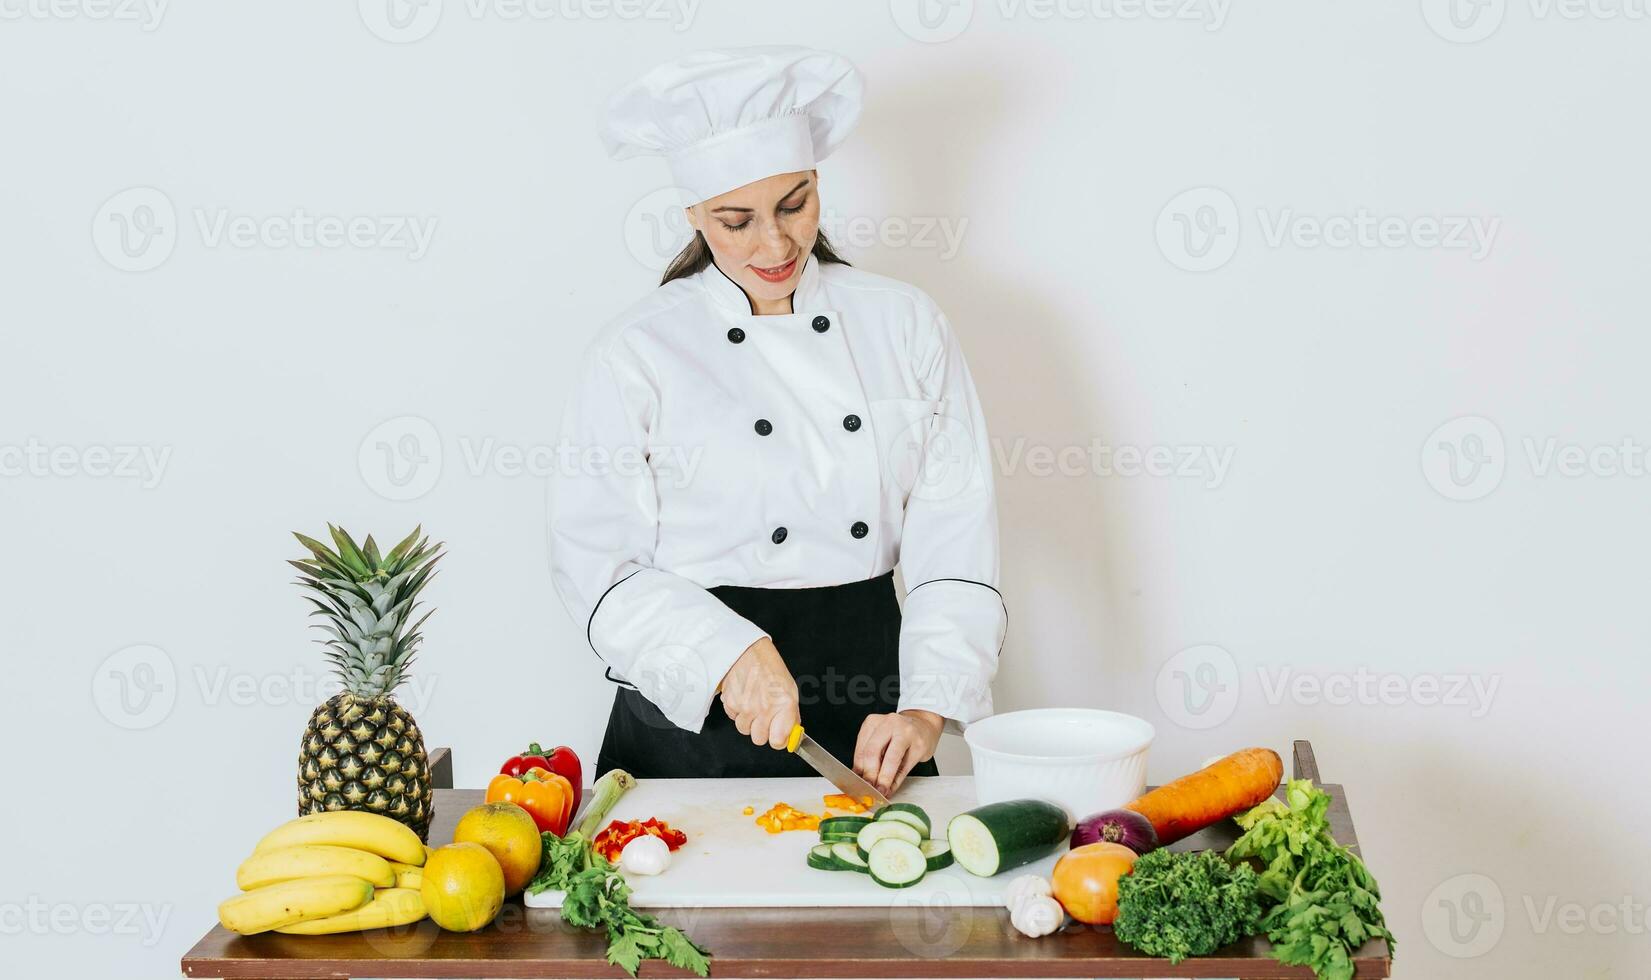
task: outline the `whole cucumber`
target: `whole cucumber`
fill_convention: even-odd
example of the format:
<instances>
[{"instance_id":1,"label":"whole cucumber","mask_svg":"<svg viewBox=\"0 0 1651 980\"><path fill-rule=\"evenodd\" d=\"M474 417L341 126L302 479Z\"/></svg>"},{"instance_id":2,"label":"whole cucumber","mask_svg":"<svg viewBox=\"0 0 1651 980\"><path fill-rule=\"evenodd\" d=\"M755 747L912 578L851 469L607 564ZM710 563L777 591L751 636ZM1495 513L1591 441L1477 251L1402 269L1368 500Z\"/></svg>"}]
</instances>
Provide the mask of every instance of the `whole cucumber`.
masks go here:
<instances>
[{"instance_id":1,"label":"whole cucumber","mask_svg":"<svg viewBox=\"0 0 1651 980\"><path fill-rule=\"evenodd\" d=\"M1067 840L1071 830L1070 818L1061 807L1043 800L1023 799L987 804L957 815L948 823L947 836L956 863L972 874L987 877L1030 863L1052 853Z\"/></svg>"}]
</instances>

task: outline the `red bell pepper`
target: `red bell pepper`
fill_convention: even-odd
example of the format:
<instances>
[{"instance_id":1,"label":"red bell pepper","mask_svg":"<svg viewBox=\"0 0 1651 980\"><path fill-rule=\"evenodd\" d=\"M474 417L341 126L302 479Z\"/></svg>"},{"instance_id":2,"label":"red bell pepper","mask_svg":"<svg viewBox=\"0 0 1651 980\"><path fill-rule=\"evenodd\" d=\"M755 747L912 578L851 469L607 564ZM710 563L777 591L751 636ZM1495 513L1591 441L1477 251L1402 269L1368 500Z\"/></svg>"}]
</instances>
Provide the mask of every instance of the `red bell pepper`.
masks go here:
<instances>
[{"instance_id":1,"label":"red bell pepper","mask_svg":"<svg viewBox=\"0 0 1651 980\"><path fill-rule=\"evenodd\" d=\"M566 778L572 787L572 812L577 814L582 800L583 787L582 780L582 767L580 759L570 747L563 745L554 747L546 756L549 765L545 768Z\"/></svg>"},{"instance_id":2,"label":"red bell pepper","mask_svg":"<svg viewBox=\"0 0 1651 980\"><path fill-rule=\"evenodd\" d=\"M516 777L520 777L530 769L535 767L549 770L550 766L544 750L535 742L531 744L529 748L521 753L510 758L501 766L499 773Z\"/></svg>"},{"instance_id":3,"label":"red bell pepper","mask_svg":"<svg viewBox=\"0 0 1651 980\"><path fill-rule=\"evenodd\" d=\"M572 788L571 808L574 815L578 813L583 791L581 762L576 754L570 747L563 745L546 751L536 741L520 754L507 759L499 773L519 777L535 766L566 777Z\"/></svg>"}]
</instances>

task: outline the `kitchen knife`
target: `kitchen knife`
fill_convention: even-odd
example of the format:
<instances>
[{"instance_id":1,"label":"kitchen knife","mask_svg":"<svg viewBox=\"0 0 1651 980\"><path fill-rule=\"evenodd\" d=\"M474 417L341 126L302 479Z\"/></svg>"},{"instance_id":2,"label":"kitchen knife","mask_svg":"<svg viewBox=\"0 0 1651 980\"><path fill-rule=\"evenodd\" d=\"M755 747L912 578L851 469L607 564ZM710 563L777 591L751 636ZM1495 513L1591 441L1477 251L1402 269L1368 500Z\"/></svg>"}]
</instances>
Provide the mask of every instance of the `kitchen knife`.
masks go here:
<instances>
[{"instance_id":1,"label":"kitchen knife","mask_svg":"<svg viewBox=\"0 0 1651 980\"><path fill-rule=\"evenodd\" d=\"M797 755L817 772L829 781L841 792L857 800L868 795L878 807L889 802L885 796L851 769L835 758L829 751L805 734L803 727L799 724L792 729L787 742L787 750Z\"/></svg>"}]
</instances>

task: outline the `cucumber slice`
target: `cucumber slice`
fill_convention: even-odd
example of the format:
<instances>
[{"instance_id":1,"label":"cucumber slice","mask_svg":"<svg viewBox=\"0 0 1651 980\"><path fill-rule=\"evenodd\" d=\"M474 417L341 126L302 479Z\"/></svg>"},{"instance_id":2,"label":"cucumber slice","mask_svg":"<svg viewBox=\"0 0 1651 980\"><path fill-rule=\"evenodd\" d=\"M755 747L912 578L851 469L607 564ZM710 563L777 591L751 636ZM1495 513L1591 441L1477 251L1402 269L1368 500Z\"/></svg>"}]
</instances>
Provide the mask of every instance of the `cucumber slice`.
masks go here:
<instances>
[{"instance_id":1,"label":"cucumber slice","mask_svg":"<svg viewBox=\"0 0 1651 980\"><path fill-rule=\"evenodd\" d=\"M952 865L954 861L948 841L935 839L922 841L918 847L925 857L928 871L934 871L939 870Z\"/></svg>"},{"instance_id":2,"label":"cucumber slice","mask_svg":"<svg viewBox=\"0 0 1651 980\"><path fill-rule=\"evenodd\" d=\"M903 839L887 837L873 844L867 862L870 875L878 884L892 888L904 888L917 884L928 871L926 859L918 845Z\"/></svg>"},{"instance_id":3,"label":"cucumber slice","mask_svg":"<svg viewBox=\"0 0 1651 980\"><path fill-rule=\"evenodd\" d=\"M831 833L846 833L852 835L871 822L873 818L860 816L835 816L823 819L820 823L819 830L822 836Z\"/></svg>"},{"instance_id":4,"label":"cucumber slice","mask_svg":"<svg viewBox=\"0 0 1651 980\"><path fill-rule=\"evenodd\" d=\"M989 877L1036 860L1054 852L1068 837L1071 828L1065 810L1047 801L1024 799L988 804L955 816L948 824L946 836L956 862L969 872L978 876Z\"/></svg>"},{"instance_id":5,"label":"cucumber slice","mask_svg":"<svg viewBox=\"0 0 1651 980\"><path fill-rule=\"evenodd\" d=\"M857 852L854 844L846 843L837 843L830 845L832 858L841 870L850 870L864 873L868 870L866 861Z\"/></svg>"},{"instance_id":6,"label":"cucumber slice","mask_svg":"<svg viewBox=\"0 0 1651 980\"><path fill-rule=\"evenodd\" d=\"M874 814L875 820L896 820L906 822L915 827L923 838L929 837L932 825L929 815L920 807L910 803L890 803L878 809Z\"/></svg>"},{"instance_id":7,"label":"cucumber slice","mask_svg":"<svg viewBox=\"0 0 1651 980\"><path fill-rule=\"evenodd\" d=\"M868 853L878 841L888 838L893 838L903 840L915 846L923 839L923 835L915 828L909 824L901 821L887 820L876 820L861 828L856 837L856 843L859 849Z\"/></svg>"},{"instance_id":8,"label":"cucumber slice","mask_svg":"<svg viewBox=\"0 0 1651 980\"><path fill-rule=\"evenodd\" d=\"M833 871L844 870L834 858L830 844L818 844L811 848L807 857L807 863L810 868Z\"/></svg>"},{"instance_id":9,"label":"cucumber slice","mask_svg":"<svg viewBox=\"0 0 1651 980\"><path fill-rule=\"evenodd\" d=\"M853 843L857 838L857 832L847 831L836 831L828 833L822 833L819 840L824 843L829 843L846 842Z\"/></svg>"}]
</instances>

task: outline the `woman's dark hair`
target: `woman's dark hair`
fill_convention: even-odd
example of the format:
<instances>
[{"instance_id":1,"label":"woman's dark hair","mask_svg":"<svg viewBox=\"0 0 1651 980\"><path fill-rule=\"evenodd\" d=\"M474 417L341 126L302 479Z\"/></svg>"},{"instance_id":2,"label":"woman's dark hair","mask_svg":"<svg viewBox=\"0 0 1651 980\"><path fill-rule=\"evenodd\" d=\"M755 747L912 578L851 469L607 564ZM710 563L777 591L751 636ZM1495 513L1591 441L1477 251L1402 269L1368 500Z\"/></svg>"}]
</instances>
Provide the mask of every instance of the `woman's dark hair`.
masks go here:
<instances>
[{"instance_id":1,"label":"woman's dark hair","mask_svg":"<svg viewBox=\"0 0 1651 980\"><path fill-rule=\"evenodd\" d=\"M712 254L702 233L696 230L693 239L671 262L666 269L660 284L662 286L676 279L692 276L712 265ZM821 264L832 263L850 265L847 261L837 254L829 242L823 230L820 230L812 249L812 254Z\"/></svg>"}]
</instances>

